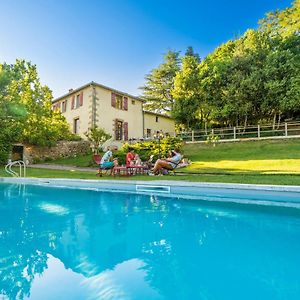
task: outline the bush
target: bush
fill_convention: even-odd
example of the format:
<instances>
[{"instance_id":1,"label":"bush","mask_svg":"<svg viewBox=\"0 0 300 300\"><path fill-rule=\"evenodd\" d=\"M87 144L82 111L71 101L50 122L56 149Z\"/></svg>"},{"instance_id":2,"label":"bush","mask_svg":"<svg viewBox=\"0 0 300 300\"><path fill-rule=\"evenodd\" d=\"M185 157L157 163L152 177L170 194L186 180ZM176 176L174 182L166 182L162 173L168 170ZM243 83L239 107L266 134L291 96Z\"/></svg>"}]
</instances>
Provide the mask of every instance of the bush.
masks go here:
<instances>
[{"instance_id":1,"label":"bush","mask_svg":"<svg viewBox=\"0 0 300 300\"><path fill-rule=\"evenodd\" d=\"M11 149L11 145L7 144L4 144L0 143L0 165L6 165L8 161L9 155Z\"/></svg>"},{"instance_id":2,"label":"bush","mask_svg":"<svg viewBox=\"0 0 300 300\"><path fill-rule=\"evenodd\" d=\"M138 142L134 144L129 144L127 143L123 145L122 149L125 157L126 153L128 152L129 148L133 148L137 154L139 154L140 157L142 161L145 161L149 159L150 155L154 155L154 159L158 158L160 153L160 157L167 157L169 151L175 148L182 150L182 145L183 147L182 141L178 138L172 137L168 137L161 140L160 139L160 144L157 140L153 141L148 141Z\"/></svg>"},{"instance_id":3,"label":"bush","mask_svg":"<svg viewBox=\"0 0 300 300\"><path fill-rule=\"evenodd\" d=\"M118 159L118 164L120 165L124 165L126 162L126 154L128 153L123 150L117 150L119 151L115 151L113 154L113 157Z\"/></svg>"}]
</instances>

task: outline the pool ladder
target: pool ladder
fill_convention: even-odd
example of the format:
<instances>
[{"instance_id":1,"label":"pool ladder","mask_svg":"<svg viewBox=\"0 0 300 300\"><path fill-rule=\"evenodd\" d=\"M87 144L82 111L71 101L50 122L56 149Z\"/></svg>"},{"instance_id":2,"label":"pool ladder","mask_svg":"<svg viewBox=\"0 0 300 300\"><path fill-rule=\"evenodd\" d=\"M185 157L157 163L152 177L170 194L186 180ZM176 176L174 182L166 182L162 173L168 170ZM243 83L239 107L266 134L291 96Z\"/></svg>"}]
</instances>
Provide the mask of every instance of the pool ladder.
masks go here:
<instances>
[{"instance_id":1,"label":"pool ladder","mask_svg":"<svg viewBox=\"0 0 300 300\"><path fill-rule=\"evenodd\" d=\"M9 161L5 168L6 173L7 173L13 176L14 177L26 177L26 166L25 162L21 160L16 160L18 161ZM18 166L19 168L19 173L11 169L15 166Z\"/></svg>"}]
</instances>

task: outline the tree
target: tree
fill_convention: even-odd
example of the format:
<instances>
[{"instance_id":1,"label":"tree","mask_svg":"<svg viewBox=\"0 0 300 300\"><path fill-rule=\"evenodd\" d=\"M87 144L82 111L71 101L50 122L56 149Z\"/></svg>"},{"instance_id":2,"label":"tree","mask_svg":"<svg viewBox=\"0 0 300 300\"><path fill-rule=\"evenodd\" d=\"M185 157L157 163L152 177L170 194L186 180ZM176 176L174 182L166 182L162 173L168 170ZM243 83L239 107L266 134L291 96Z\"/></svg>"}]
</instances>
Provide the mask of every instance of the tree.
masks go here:
<instances>
[{"instance_id":1,"label":"tree","mask_svg":"<svg viewBox=\"0 0 300 300\"><path fill-rule=\"evenodd\" d=\"M274 43L273 51L269 53L266 59L265 71L267 80L265 82L265 86L267 90L267 93L262 104L262 109L266 115L272 106L273 109L274 125L275 127L276 116L279 122L282 115L289 118L299 116L300 110L300 72L299 74L300 66L300 36L295 35L284 39L278 38L277 40L277 44Z\"/></svg>"},{"instance_id":2,"label":"tree","mask_svg":"<svg viewBox=\"0 0 300 300\"><path fill-rule=\"evenodd\" d=\"M201 59L198 53L195 53L192 46L189 46L186 51L185 53L185 57L190 56L195 58L198 63L200 63Z\"/></svg>"},{"instance_id":3,"label":"tree","mask_svg":"<svg viewBox=\"0 0 300 300\"><path fill-rule=\"evenodd\" d=\"M172 95L172 91L174 87L174 79L176 74L180 69L180 65L179 52L169 51L164 55L164 61L158 67L154 69L145 77L146 81L145 85L141 88L143 92L143 96L142 97L146 102L144 106L147 110L170 114L169 113L173 110L174 99Z\"/></svg>"},{"instance_id":4,"label":"tree","mask_svg":"<svg viewBox=\"0 0 300 300\"><path fill-rule=\"evenodd\" d=\"M6 163L8 159L8 155L11 148L12 143L16 141L20 138L22 130L19 125L19 123L25 120L26 115L26 111L24 106L13 100L15 99L8 100L8 90L7 88L11 79L6 65L0 65L0 129L1 127L0 136L0 164Z\"/></svg>"},{"instance_id":5,"label":"tree","mask_svg":"<svg viewBox=\"0 0 300 300\"><path fill-rule=\"evenodd\" d=\"M294 0L292 7L282 10L278 10L268 13L264 19L260 20L260 30L268 33L270 36L275 37L279 35L284 38L293 35L300 35L300 0Z\"/></svg>"},{"instance_id":6,"label":"tree","mask_svg":"<svg viewBox=\"0 0 300 300\"><path fill-rule=\"evenodd\" d=\"M0 64L0 123L1 127L0 136L0 162L5 164L13 142L25 142L45 146L53 145L58 140L73 138L69 130L69 126L63 116L58 112L51 110L52 104L52 93L48 87L41 85L38 76L36 66L23 60L17 60L15 64L10 65L6 64Z\"/></svg>"},{"instance_id":7,"label":"tree","mask_svg":"<svg viewBox=\"0 0 300 300\"><path fill-rule=\"evenodd\" d=\"M177 72L174 83L174 88L172 94L174 97L175 101L172 112L172 115L178 123L184 124L188 128L195 127L196 123L199 118L200 111L203 110L202 96L202 92L200 88L199 65L198 58L193 55L187 54L182 60L182 67L181 71Z\"/></svg>"},{"instance_id":8,"label":"tree","mask_svg":"<svg viewBox=\"0 0 300 300\"><path fill-rule=\"evenodd\" d=\"M97 154L99 150L107 140L108 140L112 137L110 134L106 133L104 129L96 127L90 129L89 130L86 134L85 132L85 134L92 145L93 152Z\"/></svg>"},{"instance_id":9,"label":"tree","mask_svg":"<svg viewBox=\"0 0 300 300\"><path fill-rule=\"evenodd\" d=\"M23 60L17 60L14 65L8 66L8 70L10 73L11 79L7 87L7 100L12 101L24 106L27 112L27 116L25 121L18 124L22 131L20 141L26 142L32 144L36 144L42 146L52 146L56 141L64 139L70 139L72 135L69 130L69 126L62 115L59 112L51 110L53 97L50 89L46 86L41 85L37 72L36 66Z\"/></svg>"}]
</instances>

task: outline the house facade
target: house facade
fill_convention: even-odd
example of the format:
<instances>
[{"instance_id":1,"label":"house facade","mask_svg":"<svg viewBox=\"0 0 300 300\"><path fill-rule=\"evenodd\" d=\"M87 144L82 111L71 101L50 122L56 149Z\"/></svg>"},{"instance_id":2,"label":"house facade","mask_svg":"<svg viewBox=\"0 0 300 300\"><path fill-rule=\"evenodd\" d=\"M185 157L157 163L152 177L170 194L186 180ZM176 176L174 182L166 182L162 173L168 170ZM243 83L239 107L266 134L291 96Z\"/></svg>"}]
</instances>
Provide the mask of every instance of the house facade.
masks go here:
<instances>
[{"instance_id":1,"label":"house facade","mask_svg":"<svg viewBox=\"0 0 300 300\"><path fill-rule=\"evenodd\" d=\"M86 138L85 133L91 128L96 126L103 129L112 135L112 140L122 142L131 139L136 139L144 137L151 138L157 131L161 131L166 134L175 135L175 123L173 119L163 115L145 111L143 109L143 101L139 98L94 82L92 82L76 89L72 89L66 94L54 100L52 108L55 110L59 110L66 119L70 126L72 132L81 136L82 138Z\"/></svg>"}]
</instances>

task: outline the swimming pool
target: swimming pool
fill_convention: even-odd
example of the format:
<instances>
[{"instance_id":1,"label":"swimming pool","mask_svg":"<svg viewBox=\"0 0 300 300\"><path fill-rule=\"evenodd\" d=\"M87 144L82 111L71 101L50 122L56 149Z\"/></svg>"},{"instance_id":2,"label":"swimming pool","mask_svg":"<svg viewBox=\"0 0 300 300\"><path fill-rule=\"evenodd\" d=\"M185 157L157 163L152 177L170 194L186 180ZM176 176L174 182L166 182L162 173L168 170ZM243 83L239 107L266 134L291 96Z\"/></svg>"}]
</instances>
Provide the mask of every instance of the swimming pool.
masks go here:
<instances>
[{"instance_id":1,"label":"swimming pool","mask_svg":"<svg viewBox=\"0 0 300 300\"><path fill-rule=\"evenodd\" d=\"M300 209L294 206L256 205L266 198L271 199L273 194L275 201L282 203L297 203L297 194L280 194L269 191L266 196L263 191L248 192L241 197L246 204L257 199L254 205L234 203L239 201L224 202L218 191L200 193L190 198L186 195L176 196L163 191L150 192L142 189L138 192L122 192L84 188L80 189L48 186L42 185L0 183L0 299L104 299L290 299L300 299ZM237 199L232 190L225 198Z\"/></svg>"}]
</instances>

